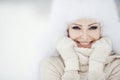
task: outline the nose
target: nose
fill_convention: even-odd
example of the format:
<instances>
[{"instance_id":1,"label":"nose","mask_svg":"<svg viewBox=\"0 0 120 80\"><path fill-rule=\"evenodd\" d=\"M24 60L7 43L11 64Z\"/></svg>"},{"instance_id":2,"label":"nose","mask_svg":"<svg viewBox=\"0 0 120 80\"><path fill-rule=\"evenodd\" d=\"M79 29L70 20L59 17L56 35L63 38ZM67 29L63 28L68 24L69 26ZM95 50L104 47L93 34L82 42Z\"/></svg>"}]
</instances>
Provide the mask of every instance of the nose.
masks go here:
<instances>
[{"instance_id":1,"label":"nose","mask_svg":"<svg viewBox=\"0 0 120 80\"><path fill-rule=\"evenodd\" d=\"M83 31L80 36L81 41L83 41L84 42L89 41L89 35L87 31Z\"/></svg>"}]
</instances>

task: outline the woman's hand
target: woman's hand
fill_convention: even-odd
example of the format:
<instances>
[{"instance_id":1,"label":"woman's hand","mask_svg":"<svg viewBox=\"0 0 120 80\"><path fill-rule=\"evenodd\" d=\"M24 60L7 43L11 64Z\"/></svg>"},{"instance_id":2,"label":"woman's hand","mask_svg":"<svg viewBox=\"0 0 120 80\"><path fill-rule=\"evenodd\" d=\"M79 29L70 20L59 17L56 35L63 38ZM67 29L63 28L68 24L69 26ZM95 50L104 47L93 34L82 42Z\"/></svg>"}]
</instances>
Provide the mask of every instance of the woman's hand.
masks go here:
<instances>
[{"instance_id":1,"label":"woman's hand","mask_svg":"<svg viewBox=\"0 0 120 80\"><path fill-rule=\"evenodd\" d=\"M112 50L112 43L110 39L106 37L104 37L94 43L92 46L93 50L92 55L91 53L90 59L93 60L99 61L104 63L106 60L106 59L110 54Z\"/></svg>"},{"instance_id":2,"label":"woman's hand","mask_svg":"<svg viewBox=\"0 0 120 80\"><path fill-rule=\"evenodd\" d=\"M107 58L110 54L112 50L112 44L110 40L111 39L109 39L105 37L103 38L101 38L101 39L97 41L92 45L93 51L90 57L89 62L89 67L88 76L88 80L105 80L105 74L103 70L104 68L104 64ZM96 76L93 76L94 75Z\"/></svg>"},{"instance_id":3,"label":"woman's hand","mask_svg":"<svg viewBox=\"0 0 120 80\"><path fill-rule=\"evenodd\" d=\"M79 70L79 62L78 57L73 48L77 46L77 45L71 38L65 37L63 39L59 41L57 45L57 49L60 54L64 60L65 64L65 69L66 71L75 70Z\"/></svg>"}]
</instances>

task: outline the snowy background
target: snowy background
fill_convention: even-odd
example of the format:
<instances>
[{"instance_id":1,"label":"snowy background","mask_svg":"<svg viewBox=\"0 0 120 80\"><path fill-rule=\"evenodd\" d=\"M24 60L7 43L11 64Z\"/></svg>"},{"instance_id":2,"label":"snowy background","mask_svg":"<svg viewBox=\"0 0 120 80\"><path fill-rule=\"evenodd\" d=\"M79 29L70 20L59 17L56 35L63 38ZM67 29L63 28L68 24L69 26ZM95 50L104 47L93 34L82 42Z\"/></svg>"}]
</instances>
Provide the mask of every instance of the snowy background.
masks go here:
<instances>
[{"instance_id":1,"label":"snowy background","mask_svg":"<svg viewBox=\"0 0 120 80\"><path fill-rule=\"evenodd\" d=\"M50 9L51 1L53 0L42 0L38 1L33 0L29 1L24 1L8 0L10 1L1 0L0 3L0 80L39 80L39 65L40 61L44 55L44 54L40 52L40 45L41 37L48 30L49 22L48 24L49 18Z\"/></svg>"},{"instance_id":2,"label":"snowy background","mask_svg":"<svg viewBox=\"0 0 120 80\"><path fill-rule=\"evenodd\" d=\"M41 37L43 36L45 32L49 31L49 22L50 8L52 0L0 0L0 80L39 80L39 65L40 61L45 55L45 54L40 52L41 50L40 45L41 47L40 40L41 42ZM116 0L119 7L120 0Z\"/></svg>"}]
</instances>

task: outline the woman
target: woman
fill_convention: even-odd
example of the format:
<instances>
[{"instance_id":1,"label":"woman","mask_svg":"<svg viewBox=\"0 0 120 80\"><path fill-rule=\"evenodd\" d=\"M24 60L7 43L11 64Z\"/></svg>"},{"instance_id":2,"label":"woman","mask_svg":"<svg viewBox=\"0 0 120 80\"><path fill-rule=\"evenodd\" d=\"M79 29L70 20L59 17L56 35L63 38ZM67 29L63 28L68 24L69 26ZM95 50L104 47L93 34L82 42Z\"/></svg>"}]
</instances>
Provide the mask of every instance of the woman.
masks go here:
<instances>
[{"instance_id":1,"label":"woman","mask_svg":"<svg viewBox=\"0 0 120 80\"><path fill-rule=\"evenodd\" d=\"M85 16L84 18L80 17L75 19L70 23L67 26L67 36L66 36L59 40L57 44L56 49L59 55L60 56L53 56L48 58L42 62L41 67L41 80L120 80L120 76L119 78L120 72L120 56L114 54L112 47L112 43L108 35L107 37L106 37L102 35L103 24L101 20L97 18L92 16L92 17ZM76 0L76 4L77 2L79 0ZM104 23L106 22L103 19ZM97 3L100 1L98 0L98 2L96 2ZM94 3L95 5L95 1ZM60 5L60 2L59 3Z\"/></svg>"}]
</instances>

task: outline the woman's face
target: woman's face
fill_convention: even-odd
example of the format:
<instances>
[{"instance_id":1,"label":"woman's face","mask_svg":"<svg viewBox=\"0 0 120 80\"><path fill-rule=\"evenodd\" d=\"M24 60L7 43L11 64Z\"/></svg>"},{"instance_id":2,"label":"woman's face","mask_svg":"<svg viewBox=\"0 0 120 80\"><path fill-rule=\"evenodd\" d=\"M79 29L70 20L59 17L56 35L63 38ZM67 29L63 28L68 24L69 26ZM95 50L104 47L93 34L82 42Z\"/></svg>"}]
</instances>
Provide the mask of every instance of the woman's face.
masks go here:
<instances>
[{"instance_id":1,"label":"woman's face","mask_svg":"<svg viewBox=\"0 0 120 80\"><path fill-rule=\"evenodd\" d=\"M76 21L72 24L70 26L69 24L68 33L69 37L77 43L78 47L89 48L91 47L94 42L100 38L100 34L101 30L100 24L96 21L92 19L80 19Z\"/></svg>"}]
</instances>

